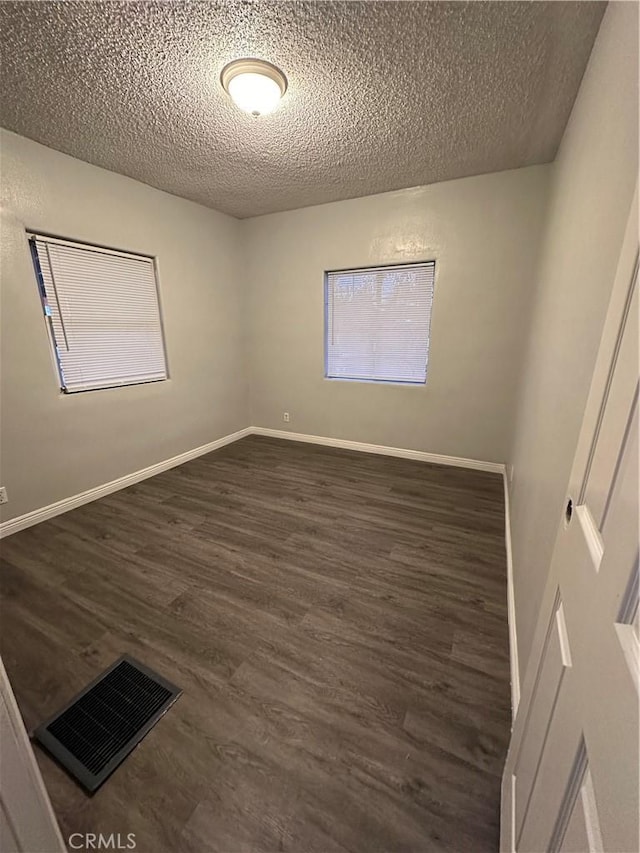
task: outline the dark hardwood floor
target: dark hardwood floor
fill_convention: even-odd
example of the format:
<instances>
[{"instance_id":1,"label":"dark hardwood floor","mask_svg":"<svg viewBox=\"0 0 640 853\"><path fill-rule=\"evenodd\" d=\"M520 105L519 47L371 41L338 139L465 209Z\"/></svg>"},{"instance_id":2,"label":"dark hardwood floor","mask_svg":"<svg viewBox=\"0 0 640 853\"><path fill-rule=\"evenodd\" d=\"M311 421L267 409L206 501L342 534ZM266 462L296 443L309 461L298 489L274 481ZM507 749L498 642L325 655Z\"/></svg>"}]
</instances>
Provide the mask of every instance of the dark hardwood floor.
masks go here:
<instances>
[{"instance_id":1,"label":"dark hardwood floor","mask_svg":"<svg viewBox=\"0 0 640 853\"><path fill-rule=\"evenodd\" d=\"M36 754L65 838L72 832L135 833L138 853L256 853L269 850L296 853L398 853L495 851L498 847L500 779L510 727L503 486L497 475L250 436L235 444L3 540L1 652L27 727L33 729L123 652L130 653L183 688L183 696L93 798L89 798L39 749Z\"/></svg>"}]
</instances>

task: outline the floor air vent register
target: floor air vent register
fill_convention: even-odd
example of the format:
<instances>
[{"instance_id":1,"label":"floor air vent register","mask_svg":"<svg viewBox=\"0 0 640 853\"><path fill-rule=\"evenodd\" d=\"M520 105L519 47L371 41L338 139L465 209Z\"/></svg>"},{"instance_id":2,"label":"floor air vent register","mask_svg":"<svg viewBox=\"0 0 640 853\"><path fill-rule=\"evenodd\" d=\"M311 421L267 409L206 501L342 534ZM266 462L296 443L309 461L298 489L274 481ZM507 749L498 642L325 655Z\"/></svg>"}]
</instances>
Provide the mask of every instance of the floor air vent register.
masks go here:
<instances>
[{"instance_id":1,"label":"floor air vent register","mask_svg":"<svg viewBox=\"0 0 640 853\"><path fill-rule=\"evenodd\" d=\"M94 793L152 728L181 694L181 690L153 671L129 656L123 655L84 689L66 706L33 732L33 738L71 775L90 793Z\"/></svg>"}]
</instances>

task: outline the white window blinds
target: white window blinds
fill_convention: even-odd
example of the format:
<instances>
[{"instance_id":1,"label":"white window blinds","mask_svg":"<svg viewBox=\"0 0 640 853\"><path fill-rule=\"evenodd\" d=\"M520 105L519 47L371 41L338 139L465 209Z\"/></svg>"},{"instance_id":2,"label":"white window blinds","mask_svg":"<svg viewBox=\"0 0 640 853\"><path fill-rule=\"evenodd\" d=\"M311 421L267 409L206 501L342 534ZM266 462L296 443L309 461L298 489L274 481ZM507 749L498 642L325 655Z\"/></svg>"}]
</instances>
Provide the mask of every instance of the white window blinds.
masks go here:
<instances>
[{"instance_id":1,"label":"white window blinds","mask_svg":"<svg viewBox=\"0 0 640 853\"><path fill-rule=\"evenodd\" d=\"M416 264L340 271L326 273L326 376L334 378L425 384L426 380L432 303L434 286L435 261Z\"/></svg>"},{"instance_id":2,"label":"white window blinds","mask_svg":"<svg viewBox=\"0 0 640 853\"><path fill-rule=\"evenodd\" d=\"M48 320L63 391L75 392L162 380L168 378L154 266L153 259L32 235L30 241L45 313Z\"/></svg>"}]
</instances>

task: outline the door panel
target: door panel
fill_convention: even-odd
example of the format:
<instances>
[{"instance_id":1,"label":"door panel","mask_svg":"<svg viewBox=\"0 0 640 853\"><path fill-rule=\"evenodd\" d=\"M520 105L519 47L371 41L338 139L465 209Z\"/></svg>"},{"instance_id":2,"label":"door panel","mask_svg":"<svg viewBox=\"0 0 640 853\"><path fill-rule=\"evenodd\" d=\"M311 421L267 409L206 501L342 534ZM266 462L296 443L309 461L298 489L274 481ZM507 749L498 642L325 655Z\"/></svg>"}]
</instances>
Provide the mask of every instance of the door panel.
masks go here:
<instances>
[{"instance_id":1,"label":"door panel","mask_svg":"<svg viewBox=\"0 0 640 853\"><path fill-rule=\"evenodd\" d=\"M636 853L640 848L638 758L640 641L638 635L638 327L636 191L601 345L569 485L566 507L559 518L557 538L503 777L503 804L501 844L502 851L608 851L612 853Z\"/></svg>"},{"instance_id":2,"label":"door panel","mask_svg":"<svg viewBox=\"0 0 640 853\"><path fill-rule=\"evenodd\" d=\"M521 832L516 842L516 849L530 853L539 853L550 848L552 838L565 804L571 769L580 746L581 738L580 734L570 729L571 709L568 694L566 689L559 694L542 751L539 756L539 766L534 788ZM541 813L547 815L548 819L540 820Z\"/></svg>"},{"instance_id":3,"label":"door panel","mask_svg":"<svg viewBox=\"0 0 640 853\"><path fill-rule=\"evenodd\" d=\"M616 367L611 378L611 384L607 392L607 399L586 480L580 502L588 505L598 528L602 526L615 467L618 463L618 452L623 443L624 432L627 427L633 403L633 394L637 381L638 301L638 288L634 288L631 300L627 308L628 314L626 320L628 331L621 343L624 350L617 354Z\"/></svg>"},{"instance_id":4,"label":"door panel","mask_svg":"<svg viewBox=\"0 0 640 853\"><path fill-rule=\"evenodd\" d=\"M515 785L515 824L518 836L520 838L539 769L539 759L542 755L565 673L571 665L570 654L567 644L562 603L558 594L547 634L547 638L539 670L539 677L535 687L528 717L522 734L520 750L514 767Z\"/></svg>"},{"instance_id":5,"label":"door panel","mask_svg":"<svg viewBox=\"0 0 640 853\"><path fill-rule=\"evenodd\" d=\"M566 851L566 853L601 853L604 848L600 829L598 811L584 741L581 744L563 806L550 846L550 851Z\"/></svg>"}]
</instances>

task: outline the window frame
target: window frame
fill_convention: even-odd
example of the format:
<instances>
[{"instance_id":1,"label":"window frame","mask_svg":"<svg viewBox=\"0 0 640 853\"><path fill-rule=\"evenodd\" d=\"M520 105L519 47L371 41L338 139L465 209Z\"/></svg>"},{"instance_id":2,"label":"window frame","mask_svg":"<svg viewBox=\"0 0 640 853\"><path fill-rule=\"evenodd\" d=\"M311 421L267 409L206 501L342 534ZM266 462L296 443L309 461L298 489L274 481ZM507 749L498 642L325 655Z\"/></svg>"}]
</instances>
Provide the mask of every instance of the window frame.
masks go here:
<instances>
[{"instance_id":1,"label":"window frame","mask_svg":"<svg viewBox=\"0 0 640 853\"><path fill-rule=\"evenodd\" d=\"M158 260L157 256L148 253L114 248L103 244L76 239L69 239L40 230L27 228L25 232L36 281L37 288L48 337L54 372L60 393L65 396L121 389L165 382L171 380L160 280ZM93 388L81 388L70 390L64 386L64 376L53 325L52 316L47 304L48 300L36 242L39 240L120 257L150 261L153 274L165 370L165 377L115 384L109 384Z\"/></svg>"},{"instance_id":2,"label":"window frame","mask_svg":"<svg viewBox=\"0 0 640 853\"><path fill-rule=\"evenodd\" d=\"M324 324L323 335L324 357L324 380L332 382L348 382L417 388L426 388L429 378L432 335L433 304L435 299L436 280L438 264L436 257L425 259L390 263L376 264L359 267L347 267L324 270L324 291L323 295L324 303ZM424 381L399 380L351 377L344 376L340 377L329 375L329 347L328 343L329 327L329 279L331 275L354 273L363 273L376 270L399 269L407 267L427 266L433 265L433 290L428 323L428 342Z\"/></svg>"}]
</instances>

